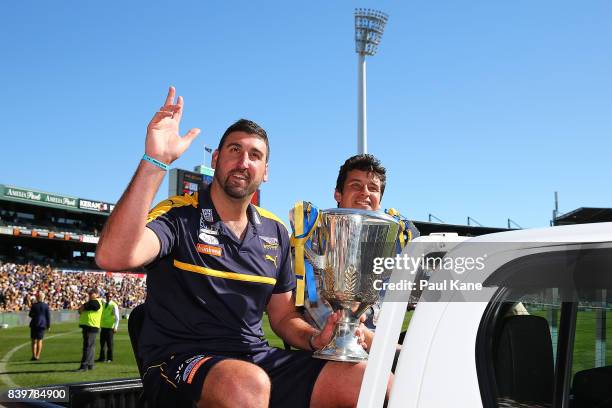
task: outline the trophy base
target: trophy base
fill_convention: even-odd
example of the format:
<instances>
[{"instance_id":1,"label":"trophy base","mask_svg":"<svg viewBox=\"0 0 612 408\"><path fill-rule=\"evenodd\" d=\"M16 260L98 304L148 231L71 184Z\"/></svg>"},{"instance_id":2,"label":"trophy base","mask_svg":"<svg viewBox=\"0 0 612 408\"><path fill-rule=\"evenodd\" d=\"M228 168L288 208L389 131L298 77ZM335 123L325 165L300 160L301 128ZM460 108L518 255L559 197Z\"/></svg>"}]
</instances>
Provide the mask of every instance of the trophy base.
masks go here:
<instances>
[{"instance_id":1,"label":"trophy base","mask_svg":"<svg viewBox=\"0 0 612 408\"><path fill-rule=\"evenodd\" d=\"M358 338L354 334L359 325L358 323L348 322L339 322L335 329L335 334L332 340L327 346L320 350L313 353L313 357L321 359L344 362L358 362L367 361L369 355L358 342Z\"/></svg>"}]
</instances>

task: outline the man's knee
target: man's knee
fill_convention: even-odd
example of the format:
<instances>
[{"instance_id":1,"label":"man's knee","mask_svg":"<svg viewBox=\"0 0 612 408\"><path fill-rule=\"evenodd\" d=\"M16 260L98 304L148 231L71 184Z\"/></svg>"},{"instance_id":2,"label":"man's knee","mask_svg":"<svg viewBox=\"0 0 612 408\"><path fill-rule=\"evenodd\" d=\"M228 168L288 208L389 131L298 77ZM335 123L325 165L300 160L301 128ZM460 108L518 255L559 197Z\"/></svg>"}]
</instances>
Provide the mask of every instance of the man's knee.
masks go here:
<instances>
[{"instance_id":1,"label":"man's knee","mask_svg":"<svg viewBox=\"0 0 612 408\"><path fill-rule=\"evenodd\" d=\"M352 407L356 406L363 377L366 365L365 363L354 363L328 362L321 372L315 384L311 400L311 407Z\"/></svg>"},{"instance_id":2,"label":"man's knee","mask_svg":"<svg viewBox=\"0 0 612 408\"><path fill-rule=\"evenodd\" d=\"M357 405L360 390L366 366L365 362L353 364L338 362L328 362L321 372L315 384L311 400L311 408L320 407L353 407ZM393 382L393 375L391 374L388 380L387 387L387 398Z\"/></svg>"},{"instance_id":3,"label":"man's knee","mask_svg":"<svg viewBox=\"0 0 612 408\"><path fill-rule=\"evenodd\" d=\"M264 370L253 364L238 360L225 360L216 364L207 375L203 386L202 395L197 407L213 406L242 407L266 407L269 401L271 384L268 376Z\"/></svg>"}]
</instances>

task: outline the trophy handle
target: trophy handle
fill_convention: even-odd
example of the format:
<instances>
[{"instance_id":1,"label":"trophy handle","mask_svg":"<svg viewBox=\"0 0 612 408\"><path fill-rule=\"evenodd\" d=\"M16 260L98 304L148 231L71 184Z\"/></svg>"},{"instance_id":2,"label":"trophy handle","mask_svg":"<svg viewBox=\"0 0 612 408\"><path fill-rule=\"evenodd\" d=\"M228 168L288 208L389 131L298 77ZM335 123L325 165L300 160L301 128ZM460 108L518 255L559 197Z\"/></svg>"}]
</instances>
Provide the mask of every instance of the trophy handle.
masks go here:
<instances>
[{"instance_id":1,"label":"trophy handle","mask_svg":"<svg viewBox=\"0 0 612 408\"><path fill-rule=\"evenodd\" d=\"M324 257L325 256L316 254L312 249L307 246L304 246L304 252L308 260L312 265L315 270L319 268L319 270L324 268Z\"/></svg>"}]
</instances>

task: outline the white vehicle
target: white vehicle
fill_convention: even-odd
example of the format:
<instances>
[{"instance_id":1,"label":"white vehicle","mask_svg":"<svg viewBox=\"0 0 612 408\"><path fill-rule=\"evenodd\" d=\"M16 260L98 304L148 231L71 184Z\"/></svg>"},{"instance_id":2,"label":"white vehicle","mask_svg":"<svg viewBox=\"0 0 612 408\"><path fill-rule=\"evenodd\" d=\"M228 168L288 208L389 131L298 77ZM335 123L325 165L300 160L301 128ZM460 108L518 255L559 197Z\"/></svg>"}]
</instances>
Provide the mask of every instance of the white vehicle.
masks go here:
<instances>
[{"instance_id":1,"label":"white vehicle","mask_svg":"<svg viewBox=\"0 0 612 408\"><path fill-rule=\"evenodd\" d=\"M482 290L441 291L428 287L423 291L408 327L395 372L395 381L388 404L388 408L411 407L437 408L448 407L612 407L612 346L605 339L612 335L612 223L597 223L497 233L468 239L441 235L417 238L419 245L407 246L403 253L417 258L431 253L442 254L446 260L487 255L483 267L452 276L462 283L482 282ZM397 295L394 302L384 301L359 398L359 407L382 407L386 384L409 298L406 292ZM428 282L434 284L449 279L450 273L434 270ZM395 268L390 283L396 283L406 279L406 272ZM424 276L411 274L411 280L421 280Z\"/></svg>"}]
</instances>

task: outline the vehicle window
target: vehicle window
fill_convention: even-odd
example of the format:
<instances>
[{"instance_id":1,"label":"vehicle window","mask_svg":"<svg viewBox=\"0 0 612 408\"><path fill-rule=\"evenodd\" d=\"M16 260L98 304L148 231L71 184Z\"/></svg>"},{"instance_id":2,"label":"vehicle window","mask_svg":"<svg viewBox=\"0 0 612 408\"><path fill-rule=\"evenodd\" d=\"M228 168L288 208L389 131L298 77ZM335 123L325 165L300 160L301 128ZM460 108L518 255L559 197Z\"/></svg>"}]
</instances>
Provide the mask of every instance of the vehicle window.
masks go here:
<instances>
[{"instance_id":1,"label":"vehicle window","mask_svg":"<svg viewBox=\"0 0 612 408\"><path fill-rule=\"evenodd\" d=\"M603 290L579 295L576 303L575 324L568 354L559 349L559 333L561 309L564 304L554 288L540 291L520 294L516 292L507 295L506 300L495 305L496 312L490 335L489 360L491 364L494 380L489 383L494 389L495 400L499 407L553 407L554 393L559 356L571 355L567 362L570 371L569 406L575 408L612 407L612 346L606 338L612 334L612 297Z\"/></svg>"},{"instance_id":2,"label":"vehicle window","mask_svg":"<svg viewBox=\"0 0 612 408\"><path fill-rule=\"evenodd\" d=\"M559 303L553 299L543 301L533 294L527 294L513 301L500 303L494 330L492 359L494 370L498 406L509 407L521 407L525 405L539 407L550 407L553 400L554 370L557 345L557 330L559 323Z\"/></svg>"},{"instance_id":3,"label":"vehicle window","mask_svg":"<svg viewBox=\"0 0 612 408\"><path fill-rule=\"evenodd\" d=\"M476 342L476 362L482 399L485 406L521 407L525 406L546 407L594 408L612 407L612 348L607 340L611 333L612 287L612 250L607 243L597 244L557 246L554 251L530 253L504 264L486 278L482 286L499 288L483 315Z\"/></svg>"},{"instance_id":4,"label":"vehicle window","mask_svg":"<svg viewBox=\"0 0 612 408\"><path fill-rule=\"evenodd\" d=\"M602 289L592 299L578 302L575 337L573 346L571 371L572 375L572 381L570 399L571 407L599 407L612 406L612 346L606 340L607 334L612 334L612 301ZM596 298L602 299L597 302Z\"/></svg>"}]
</instances>

